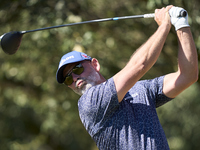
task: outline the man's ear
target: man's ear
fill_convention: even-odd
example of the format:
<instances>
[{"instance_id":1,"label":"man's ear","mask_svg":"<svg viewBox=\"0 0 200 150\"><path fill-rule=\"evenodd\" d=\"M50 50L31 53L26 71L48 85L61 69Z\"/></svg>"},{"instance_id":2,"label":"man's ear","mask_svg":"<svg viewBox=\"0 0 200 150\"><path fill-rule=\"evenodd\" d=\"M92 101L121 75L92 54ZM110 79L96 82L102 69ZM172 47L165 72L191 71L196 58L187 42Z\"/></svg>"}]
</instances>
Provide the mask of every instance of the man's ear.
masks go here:
<instances>
[{"instance_id":1,"label":"man's ear","mask_svg":"<svg viewBox=\"0 0 200 150\"><path fill-rule=\"evenodd\" d=\"M92 58L91 63L94 69L99 72L100 70L100 65L97 59L96 58Z\"/></svg>"}]
</instances>

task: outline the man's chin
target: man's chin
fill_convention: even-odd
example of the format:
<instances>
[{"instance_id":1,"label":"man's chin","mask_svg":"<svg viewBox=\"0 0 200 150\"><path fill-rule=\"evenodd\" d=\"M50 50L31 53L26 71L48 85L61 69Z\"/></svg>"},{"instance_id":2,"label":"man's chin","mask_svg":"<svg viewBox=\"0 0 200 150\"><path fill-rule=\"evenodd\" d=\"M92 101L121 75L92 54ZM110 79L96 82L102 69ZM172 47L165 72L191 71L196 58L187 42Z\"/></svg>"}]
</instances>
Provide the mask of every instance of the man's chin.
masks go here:
<instances>
[{"instance_id":1,"label":"man's chin","mask_svg":"<svg viewBox=\"0 0 200 150\"><path fill-rule=\"evenodd\" d=\"M87 90L93 86L93 85L89 83L90 84L84 84L79 88L74 89L73 91L79 95L82 96Z\"/></svg>"}]
</instances>

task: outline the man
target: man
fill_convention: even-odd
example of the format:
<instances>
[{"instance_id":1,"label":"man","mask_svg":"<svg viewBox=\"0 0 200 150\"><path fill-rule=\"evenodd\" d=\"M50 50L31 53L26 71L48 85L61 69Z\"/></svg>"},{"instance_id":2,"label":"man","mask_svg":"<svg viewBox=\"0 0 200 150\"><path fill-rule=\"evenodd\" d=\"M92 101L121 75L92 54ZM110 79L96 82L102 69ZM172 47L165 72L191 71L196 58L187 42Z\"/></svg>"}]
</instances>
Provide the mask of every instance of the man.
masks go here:
<instances>
[{"instance_id":1,"label":"man","mask_svg":"<svg viewBox=\"0 0 200 150\"><path fill-rule=\"evenodd\" d=\"M198 75L198 65L197 54L195 46L188 22L187 17L177 17L177 16L183 8L168 6L165 8L155 10L155 20L159 26L155 33L134 53L125 67L119 72L111 78L107 80L99 73L100 69L100 65L97 59L91 57L83 53L74 51L64 55L61 59L57 73L57 81L60 83L64 83L78 94L82 95L78 102L79 113L81 121L90 135L96 143L99 149L104 150L122 150L147 149L168 150L169 148L164 132L160 124L156 111L156 107L160 106L174 98L193 83L197 81ZM179 44L178 59L178 71L150 80L138 81L153 65L159 56L171 27L171 22L176 28Z\"/></svg>"}]
</instances>

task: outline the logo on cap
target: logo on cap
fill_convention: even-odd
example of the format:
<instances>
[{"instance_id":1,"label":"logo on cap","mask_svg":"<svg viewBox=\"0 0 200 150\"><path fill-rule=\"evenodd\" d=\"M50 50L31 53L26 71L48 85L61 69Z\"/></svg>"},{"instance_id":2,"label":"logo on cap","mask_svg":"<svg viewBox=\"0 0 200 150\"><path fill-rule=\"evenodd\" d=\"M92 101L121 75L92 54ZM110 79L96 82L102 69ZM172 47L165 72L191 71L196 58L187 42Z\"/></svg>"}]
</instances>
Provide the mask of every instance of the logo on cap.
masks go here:
<instances>
[{"instance_id":1,"label":"logo on cap","mask_svg":"<svg viewBox=\"0 0 200 150\"><path fill-rule=\"evenodd\" d=\"M81 55L85 58L87 58L89 57L85 54L83 54Z\"/></svg>"},{"instance_id":2,"label":"logo on cap","mask_svg":"<svg viewBox=\"0 0 200 150\"><path fill-rule=\"evenodd\" d=\"M68 57L61 60L59 67L61 67L64 63L66 61L70 59L76 58L73 56L72 54L72 56L68 56Z\"/></svg>"}]
</instances>

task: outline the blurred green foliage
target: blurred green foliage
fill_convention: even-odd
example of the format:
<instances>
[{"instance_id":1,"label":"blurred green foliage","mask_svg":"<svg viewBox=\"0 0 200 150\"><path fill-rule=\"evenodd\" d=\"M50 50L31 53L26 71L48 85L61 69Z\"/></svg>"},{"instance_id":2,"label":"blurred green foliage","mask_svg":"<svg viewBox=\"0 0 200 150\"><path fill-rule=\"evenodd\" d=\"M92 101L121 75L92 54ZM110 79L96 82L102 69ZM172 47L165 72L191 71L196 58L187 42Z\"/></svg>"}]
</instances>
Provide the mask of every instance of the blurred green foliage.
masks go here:
<instances>
[{"instance_id":1,"label":"blurred green foliage","mask_svg":"<svg viewBox=\"0 0 200 150\"><path fill-rule=\"evenodd\" d=\"M81 50L98 59L101 65L101 72L106 78L110 78L117 72L124 67L133 52L153 34L157 27L156 22L152 19L129 19L127 20L88 24L36 32L32 33L28 33L23 36L21 46L15 55L7 55L1 49L0 54L0 128L0 150L7 150L97 150L95 144L91 139L80 122L77 106L77 101L79 96L63 85L58 84L56 80L56 72L60 58L64 54L74 49ZM12 31L20 31L76 22L105 18L153 13L156 8L164 7L170 4L185 8L189 14L189 21L197 48L199 56L200 54L200 38L199 31L200 19L199 0L179 0L175 1L171 0L131 0L133 1L121 0L110 1L102 0L50 0L46 1L32 0L0 0L0 35ZM159 117L166 134L171 150L197 150L200 146L200 120L199 116L200 108L200 92L199 81L192 86L171 102L162 107L158 108ZM144 79L152 78L175 71L177 67L177 42L175 30L172 28L165 44L163 51L154 67L144 76Z\"/></svg>"}]
</instances>

